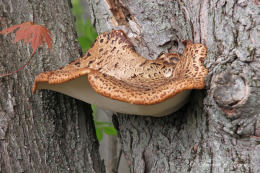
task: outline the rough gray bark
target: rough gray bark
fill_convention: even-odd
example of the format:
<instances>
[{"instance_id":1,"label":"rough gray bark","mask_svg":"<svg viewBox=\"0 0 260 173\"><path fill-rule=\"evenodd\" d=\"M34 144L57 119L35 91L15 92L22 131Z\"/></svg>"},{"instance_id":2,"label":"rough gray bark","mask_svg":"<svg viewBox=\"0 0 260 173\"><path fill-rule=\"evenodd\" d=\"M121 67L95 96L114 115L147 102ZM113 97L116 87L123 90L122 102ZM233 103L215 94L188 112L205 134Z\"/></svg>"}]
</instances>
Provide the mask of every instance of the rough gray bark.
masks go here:
<instances>
[{"instance_id":1,"label":"rough gray bark","mask_svg":"<svg viewBox=\"0 0 260 173\"><path fill-rule=\"evenodd\" d=\"M260 172L260 70L260 3L256 0L205 0L201 1L171 0L158 1L154 0L94 0L88 1L93 23L99 33L113 29L121 29L126 32L140 54L148 58L155 58L163 51L173 51L182 52L181 41L187 39L205 44L208 48L208 55L205 64L209 71L206 81L206 89L201 91L193 91L188 104L176 113L163 118L142 117L131 115L118 115L114 117L114 124L118 127L119 135L125 155L129 161L131 172L201 172L252 172L256 173Z\"/></svg>"},{"instance_id":2,"label":"rough gray bark","mask_svg":"<svg viewBox=\"0 0 260 173\"><path fill-rule=\"evenodd\" d=\"M74 18L71 12L71 5L69 0L57 0L59 1L45 0L30 1L24 0L0 0L0 30L15 24L31 21L45 26L52 32L53 46L53 50L50 54L46 46L39 48L30 64L21 71L11 77L0 78L0 172L97 172L104 172L104 165L98 154L98 143L95 136L95 132L91 114L91 109L89 105L57 93L44 91L37 92L34 96L31 91L33 81L35 76L41 72L48 70L53 70L66 64L70 61L80 56L81 51L77 41L74 26ZM0 34L0 74L13 71L26 62L32 53L32 49L26 46L21 43L13 44L13 33L12 36L5 37Z\"/></svg>"}]
</instances>

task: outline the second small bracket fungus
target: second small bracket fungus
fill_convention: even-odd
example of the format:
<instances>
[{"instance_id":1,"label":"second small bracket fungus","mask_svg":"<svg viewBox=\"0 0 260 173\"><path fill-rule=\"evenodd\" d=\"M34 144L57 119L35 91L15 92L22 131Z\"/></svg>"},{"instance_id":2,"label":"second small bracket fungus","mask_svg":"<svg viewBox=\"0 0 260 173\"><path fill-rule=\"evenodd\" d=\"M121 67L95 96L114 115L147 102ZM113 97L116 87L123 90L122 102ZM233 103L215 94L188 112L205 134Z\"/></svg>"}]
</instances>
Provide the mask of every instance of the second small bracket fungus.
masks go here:
<instances>
[{"instance_id":1,"label":"second small bracket fungus","mask_svg":"<svg viewBox=\"0 0 260 173\"><path fill-rule=\"evenodd\" d=\"M186 48L181 56L174 53L167 53L162 55L156 60L148 60L136 53L133 46L129 41L127 37L121 30L99 35L92 47L86 53L84 57L80 58L60 69L39 74L35 79L33 89L34 94L37 89L47 89L57 91L81 100L115 112L130 114L156 116L158 117L167 115L177 110L187 102L187 98L191 89L202 89L204 86L204 79L208 71L203 65L207 52L207 48L201 44L194 44L189 41L185 41Z\"/></svg>"}]
</instances>

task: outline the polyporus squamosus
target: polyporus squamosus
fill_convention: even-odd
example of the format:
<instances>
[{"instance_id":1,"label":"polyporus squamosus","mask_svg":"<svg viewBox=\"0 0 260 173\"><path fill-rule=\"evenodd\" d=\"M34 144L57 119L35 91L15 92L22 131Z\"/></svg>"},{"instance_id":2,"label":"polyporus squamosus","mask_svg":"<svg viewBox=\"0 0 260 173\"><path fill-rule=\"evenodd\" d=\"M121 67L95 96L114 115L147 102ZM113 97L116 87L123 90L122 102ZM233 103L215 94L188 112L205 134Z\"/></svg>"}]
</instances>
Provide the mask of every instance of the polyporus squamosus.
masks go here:
<instances>
[{"instance_id":1,"label":"polyporus squamosus","mask_svg":"<svg viewBox=\"0 0 260 173\"><path fill-rule=\"evenodd\" d=\"M203 65L207 52L207 48L201 44L194 44L189 41L185 41L186 48L181 56L173 53L165 53L156 60L148 60L136 53L133 46L129 41L127 37L121 30L99 35L92 47L86 53L84 57L78 59L62 68L55 71L50 71L39 74L35 79L33 89L34 94L37 89L47 89L57 91L94 105L116 112L129 114L157 116L158 117L167 115L179 109L187 102L187 98L191 89L202 89L204 86L204 79L208 71Z\"/></svg>"}]
</instances>

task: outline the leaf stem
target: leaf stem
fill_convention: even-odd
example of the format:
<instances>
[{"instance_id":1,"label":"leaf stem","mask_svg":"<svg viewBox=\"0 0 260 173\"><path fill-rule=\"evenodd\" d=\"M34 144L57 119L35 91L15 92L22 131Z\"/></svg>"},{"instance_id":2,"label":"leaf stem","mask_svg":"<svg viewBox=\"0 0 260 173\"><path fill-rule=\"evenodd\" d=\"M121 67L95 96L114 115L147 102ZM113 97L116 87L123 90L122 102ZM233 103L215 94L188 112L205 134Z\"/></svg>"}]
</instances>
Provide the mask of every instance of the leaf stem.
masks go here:
<instances>
[{"instance_id":1,"label":"leaf stem","mask_svg":"<svg viewBox=\"0 0 260 173\"><path fill-rule=\"evenodd\" d=\"M32 54L29 59L28 61L15 71L13 71L11 72L6 74L0 75L0 78L10 76L22 70L25 66L29 64L34 54Z\"/></svg>"}]
</instances>

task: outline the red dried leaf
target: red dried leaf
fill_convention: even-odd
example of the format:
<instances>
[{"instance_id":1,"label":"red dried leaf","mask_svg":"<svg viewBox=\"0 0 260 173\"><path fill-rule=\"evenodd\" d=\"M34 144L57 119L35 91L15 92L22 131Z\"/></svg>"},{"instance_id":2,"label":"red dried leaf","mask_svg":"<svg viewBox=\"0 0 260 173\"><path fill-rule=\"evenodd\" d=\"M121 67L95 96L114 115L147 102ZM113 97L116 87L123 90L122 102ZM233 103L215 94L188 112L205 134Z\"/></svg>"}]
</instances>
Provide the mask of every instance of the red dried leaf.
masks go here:
<instances>
[{"instance_id":1,"label":"red dried leaf","mask_svg":"<svg viewBox=\"0 0 260 173\"><path fill-rule=\"evenodd\" d=\"M0 75L0 78L12 75L23 69L26 65L28 65L38 47L42 45L45 41L50 51L52 50L52 43L51 36L50 38L51 33L48 29L43 26L35 24L32 22L27 22L25 23L24 23L12 26L1 31L0 30L0 34L4 34L7 35L15 31L16 30L14 43L15 43L21 40L24 40L24 43L31 43L32 49L33 47L33 52L28 61L22 66L17 70L6 74Z\"/></svg>"},{"instance_id":2,"label":"red dried leaf","mask_svg":"<svg viewBox=\"0 0 260 173\"><path fill-rule=\"evenodd\" d=\"M30 25L31 23L32 22L27 22L25 23L16 25L10 26L12 27L6 28L6 29L1 31L0 34L4 34L7 35L12 32L16 29L22 26Z\"/></svg>"},{"instance_id":3,"label":"red dried leaf","mask_svg":"<svg viewBox=\"0 0 260 173\"><path fill-rule=\"evenodd\" d=\"M15 38L14 43L15 43L21 40L24 40L24 43L31 43L32 49L33 47L33 53L31 54L34 54L38 47L42 45L45 41L50 51L52 50L52 43L51 36L50 38L51 33L46 27L39 25L35 24L32 22L27 22L25 23L24 23L12 26L0 32L0 34L3 34L7 35L12 32L13 32L17 29L16 33L15 34Z\"/></svg>"}]
</instances>

